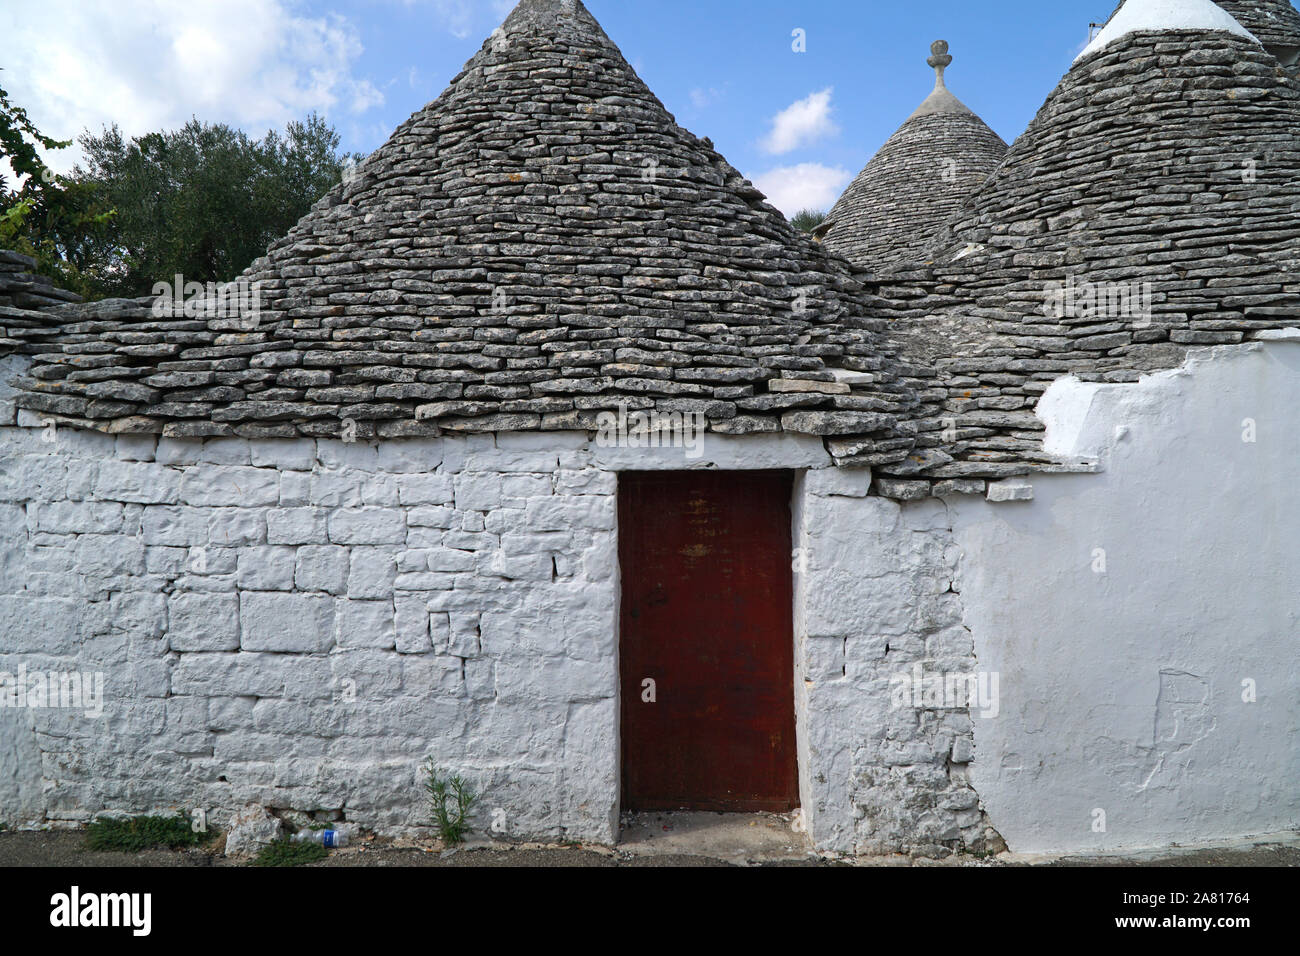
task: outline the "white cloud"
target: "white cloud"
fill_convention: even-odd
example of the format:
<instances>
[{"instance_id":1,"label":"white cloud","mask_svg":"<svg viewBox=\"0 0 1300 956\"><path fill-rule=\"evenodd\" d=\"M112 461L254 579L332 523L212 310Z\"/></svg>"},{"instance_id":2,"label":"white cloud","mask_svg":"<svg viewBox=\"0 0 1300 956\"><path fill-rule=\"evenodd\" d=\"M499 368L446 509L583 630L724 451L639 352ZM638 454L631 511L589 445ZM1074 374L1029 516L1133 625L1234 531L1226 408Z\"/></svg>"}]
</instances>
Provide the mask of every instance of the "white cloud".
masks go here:
<instances>
[{"instance_id":1,"label":"white cloud","mask_svg":"<svg viewBox=\"0 0 1300 956\"><path fill-rule=\"evenodd\" d=\"M4 83L14 101L25 106L37 126L50 137L69 139L116 122L128 136L182 125L194 115L208 122L229 122L255 135L316 110L328 115L361 114L384 101L375 85L352 74L363 47L355 28L341 16L300 17L292 0L116 0L111 4L90 4L80 0L44 0L40 3L4 4L0 9L0 36L7 38ZM75 148L45 157L56 171L67 171L79 156Z\"/></svg>"},{"instance_id":2,"label":"white cloud","mask_svg":"<svg viewBox=\"0 0 1300 956\"><path fill-rule=\"evenodd\" d=\"M839 129L831 119L831 101L833 88L829 87L795 103L775 116L772 121L772 129L762 143L762 148L768 153L780 155L838 133Z\"/></svg>"},{"instance_id":3,"label":"white cloud","mask_svg":"<svg viewBox=\"0 0 1300 956\"><path fill-rule=\"evenodd\" d=\"M768 197L770 202L789 217L802 210L810 209L828 212L854 176L849 170L815 163L804 163L796 165L776 168L752 178L753 183Z\"/></svg>"}]
</instances>

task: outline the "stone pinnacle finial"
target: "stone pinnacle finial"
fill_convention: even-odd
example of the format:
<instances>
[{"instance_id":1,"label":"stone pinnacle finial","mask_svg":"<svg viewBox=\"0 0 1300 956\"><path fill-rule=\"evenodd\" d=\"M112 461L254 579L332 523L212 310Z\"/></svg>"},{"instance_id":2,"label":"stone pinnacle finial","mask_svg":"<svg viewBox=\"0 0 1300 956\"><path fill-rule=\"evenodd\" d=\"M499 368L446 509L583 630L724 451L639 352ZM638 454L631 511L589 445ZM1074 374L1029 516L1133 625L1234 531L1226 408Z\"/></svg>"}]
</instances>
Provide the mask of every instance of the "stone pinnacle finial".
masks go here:
<instances>
[{"instance_id":1,"label":"stone pinnacle finial","mask_svg":"<svg viewBox=\"0 0 1300 956\"><path fill-rule=\"evenodd\" d=\"M931 46L931 54L926 63L936 70L936 89L945 88L944 74L946 69L953 61L953 57L948 55L949 45L945 40L937 40Z\"/></svg>"}]
</instances>

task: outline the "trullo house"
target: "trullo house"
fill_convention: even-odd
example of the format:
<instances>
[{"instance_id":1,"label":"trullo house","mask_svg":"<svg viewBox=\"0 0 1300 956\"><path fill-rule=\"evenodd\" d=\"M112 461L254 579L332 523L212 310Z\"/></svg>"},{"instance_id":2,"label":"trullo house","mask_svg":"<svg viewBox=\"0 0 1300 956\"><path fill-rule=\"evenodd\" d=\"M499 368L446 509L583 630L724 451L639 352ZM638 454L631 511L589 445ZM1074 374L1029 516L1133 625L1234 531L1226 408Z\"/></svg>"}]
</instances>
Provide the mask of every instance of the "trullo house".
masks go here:
<instances>
[{"instance_id":1,"label":"trullo house","mask_svg":"<svg viewBox=\"0 0 1300 956\"><path fill-rule=\"evenodd\" d=\"M1090 850L1182 843L1284 830L1300 820L1299 523L1295 477L1300 448L1300 90L1293 82L1298 17L1288 3L1128 0L1088 46L1010 149L945 87L946 46L931 50L940 85L849 189L819 241L799 233L706 141L680 128L580 2L523 0L441 97L413 116L236 283L233 298L70 304L36 286L19 256L0 271L0 697L0 816L12 826L75 823L102 813L204 808L218 824L246 805L321 814L390 835L425 824L417 770L426 757L469 778L505 837L616 842L621 810L801 810L811 845L831 851ZM102 676L100 708L49 706L60 678ZM891 182L914 184L897 205Z\"/></svg>"}]
</instances>

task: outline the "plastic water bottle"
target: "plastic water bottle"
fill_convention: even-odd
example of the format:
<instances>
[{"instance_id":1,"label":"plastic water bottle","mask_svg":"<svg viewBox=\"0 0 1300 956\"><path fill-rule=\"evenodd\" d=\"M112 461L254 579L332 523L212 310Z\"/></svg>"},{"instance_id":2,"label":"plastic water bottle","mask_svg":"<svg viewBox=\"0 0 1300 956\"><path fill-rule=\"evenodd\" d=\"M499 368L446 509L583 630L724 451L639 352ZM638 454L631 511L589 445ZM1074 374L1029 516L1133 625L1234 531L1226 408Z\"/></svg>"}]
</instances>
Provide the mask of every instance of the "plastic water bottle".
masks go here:
<instances>
[{"instance_id":1,"label":"plastic water bottle","mask_svg":"<svg viewBox=\"0 0 1300 956\"><path fill-rule=\"evenodd\" d=\"M295 834L291 838L292 842L301 843L316 843L328 848L339 848L347 845L348 839L346 832L326 829L327 830L305 830Z\"/></svg>"}]
</instances>

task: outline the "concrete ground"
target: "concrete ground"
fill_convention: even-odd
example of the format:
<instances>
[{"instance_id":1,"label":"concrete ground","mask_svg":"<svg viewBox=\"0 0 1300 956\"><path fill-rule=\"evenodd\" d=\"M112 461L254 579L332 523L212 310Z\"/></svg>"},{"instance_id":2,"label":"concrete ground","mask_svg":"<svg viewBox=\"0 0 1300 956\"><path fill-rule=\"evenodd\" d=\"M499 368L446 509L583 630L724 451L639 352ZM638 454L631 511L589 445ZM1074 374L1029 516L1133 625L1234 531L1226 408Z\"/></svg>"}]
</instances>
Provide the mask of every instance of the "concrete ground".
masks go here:
<instances>
[{"instance_id":1,"label":"concrete ground","mask_svg":"<svg viewBox=\"0 0 1300 956\"><path fill-rule=\"evenodd\" d=\"M1059 856L1002 854L987 860L958 854L942 860L898 856L856 859L821 856L812 852L788 815L752 814L671 813L627 815L618 847L526 845L511 846L473 841L453 851L445 851L436 840L366 841L332 852L328 859L312 865L323 867L505 867L824 866L1046 866L1200 867L1205 866L1300 866L1300 833L1275 834L1229 844L1128 852L1113 855ZM42 866L83 867L235 866L240 864L223 856L216 848L148 851L138 854L91 852L84 847L84 834L78 830L0 831L0 867Z\"/></svg>"}]
</instances>

